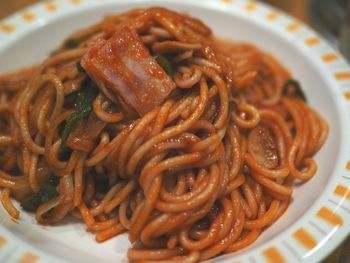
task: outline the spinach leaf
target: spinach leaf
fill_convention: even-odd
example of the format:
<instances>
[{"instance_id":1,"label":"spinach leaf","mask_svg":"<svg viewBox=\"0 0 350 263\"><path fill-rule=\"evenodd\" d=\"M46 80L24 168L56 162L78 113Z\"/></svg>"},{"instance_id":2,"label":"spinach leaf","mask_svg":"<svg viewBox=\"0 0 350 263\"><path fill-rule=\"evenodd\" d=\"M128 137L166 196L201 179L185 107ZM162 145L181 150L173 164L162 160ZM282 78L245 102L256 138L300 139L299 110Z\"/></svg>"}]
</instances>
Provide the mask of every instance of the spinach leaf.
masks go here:
<instances>
[{"instance_id":1,"label":"spinach leaf","mask_svg":"<svg viewBox=\"0 0 350 263\"><path fill-rule=\"evenodd\" d=\"M164 70L167 74L168 75L173 78L174 76L174 69L170 62L166 57L161 55L158 55L155 57L157 62Z\"/></svg>"},{"instance_id":2,"label":"spinach leaf","mask_svg":"<svg viewBox=\"0 0 350 263\"><path fill-rule=\"evenodd\" d=\"M34 211L42 204L46 203L59 195L56 189L56 188L59 182L59 178L55 176L50 176L48 180L43 184L38 192L24 200L21 203L22 208L28 211Z\"/></svg>"},{"instance_id":3,"label":"spinach leaf","mask_svg":"<svg viewBox=\"0 0 350 263\"><path fill-rule=\"evenodd\" d=\"M231 100L230 102L229 100L229 109L230 111L234 111L237 110L237 103L235 101Z\"/></svg>"},{"instance_id":4,"label":"spinach leaf","mask_svg":"<svg viewBox=\"0 0 350 263\"><path fill-rule=\"evenodd\" d=\"M85 70L81 65L80 60L76 62L76 65L78 72L83 73L85 72Z\"/></svg>"},{"instance_id":5,"label":"spinach leaf","mask_svg":"<svg viewBox=\"0 0 350 263\"><path fill-rule=\"evenodd\" d=\"M64 47L70 49L72 49L77 47L83 42L79 39L69 39L64 43Z\"/></svg>"},{"instance_id":6,"label":"spinach leaf","mask_svg":"<svg viewBox=\"0 0 350 263\"><path fill-rule=\"evenodd\" d=\"M298 81L297 81L293 79L288 79L285 83L283 87L283 94L287 96L295 96L300 98L305 102L307 102L307 99ZM290 90L290 87L292 87L292 90Z\"/></svg>"},{"instance_id":7,"label":"spinach leaf","mask_svg":"<svg viewBox=\"0 0 350 263\"><path fill-rule=\"evenodd\" d=\"M92 104L98 93L98 90L90 79L86 79L82 84L81 90L77 92L76 101L75 99L74 107L75 111L66 119L65 126L62 134L61 141L61 149L65 149L67 140L74 127L79 121L88 116L92 109Z\"/></svg>"}]
</instances>

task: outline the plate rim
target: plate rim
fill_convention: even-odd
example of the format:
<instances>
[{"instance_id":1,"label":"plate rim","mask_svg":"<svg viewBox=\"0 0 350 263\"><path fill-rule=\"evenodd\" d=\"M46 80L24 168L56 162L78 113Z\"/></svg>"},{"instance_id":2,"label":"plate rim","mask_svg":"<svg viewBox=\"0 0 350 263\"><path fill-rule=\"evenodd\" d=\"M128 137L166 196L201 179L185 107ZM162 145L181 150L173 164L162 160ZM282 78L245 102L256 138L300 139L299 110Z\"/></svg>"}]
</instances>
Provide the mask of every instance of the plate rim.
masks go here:
<instances>
[{"instance_id":1,"label":"plate rim","mask_svg":"<svg viewBox=\"0 0 350 263\"><path fill-rule=\"evenodd\" d=\"M324 190L307 212L292 225L287 228L281 235L277 236L254 248L252 254L267 263L284 262L311 262L317 262L325 258L350 234L350 224L345 221L350 212L350 152L343 149L343 156L339 159ZM280 34L293 40L303 41L305 49L313 56L322 57L312 62L321 72L325 72L328 82L332 84L330 90L334 91L340 104L339 108L344 115L341 120L346 119L346 123L341 123L341 141L346 147L350 145L350 117L350 68L343 56L316 32L299 20L278 9L260 2L245 0L181 0L176 3L192 2L198 4L204 4L217 10L221 8L228 8L228 12L231 16L230 8L234 9L239 8L246 13L263 16L266 21L271 24L271 28L275 27L281 30ZM109 0L102 2L95 0L57 0L40 2L16 12L0 21L0 50L16 40L16 37L26 34L60 17L65 9L60 7L68 7L76 8L73 12L96 5L107 3L129 2L125 0ZM45 261L56 257L38 249L17 237L4 227L0 220L0 257L6 247L7 240L13 239L19 245L18 258L25 256ZM332 226L327 232L326 238L317 241L308 229L307 218L311 218L317 222L325 222ZM286 245L282 250L280 242L283 236L288 236L291 244L297 244L298 248L303 248L302 252L296 253ZM148 2L148 0L130 0L139 3ZM240 261L246 261L238 255L234 259ZM44 15L40 19L36 19L36 14ZM303 39L297 34L303 31ZM322 45L322 53L316 48ZM337 63L337 70L334 69L334 63ZM296 254L295 258L290 257L291 254ZM280 18L287 19L282 23ZM288 256L283 255L287 251ZM316 244L310 241L315 240Z\"/></svg>"}]
</instances>

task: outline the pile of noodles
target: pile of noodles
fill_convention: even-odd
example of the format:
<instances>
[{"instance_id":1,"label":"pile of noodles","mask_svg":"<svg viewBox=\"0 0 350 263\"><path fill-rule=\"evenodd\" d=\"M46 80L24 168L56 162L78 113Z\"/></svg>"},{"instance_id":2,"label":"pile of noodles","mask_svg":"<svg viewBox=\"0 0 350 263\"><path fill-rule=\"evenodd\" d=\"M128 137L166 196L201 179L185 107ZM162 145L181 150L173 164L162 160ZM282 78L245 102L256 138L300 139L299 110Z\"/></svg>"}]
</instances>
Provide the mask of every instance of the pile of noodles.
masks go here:
<instances>
[{"instance_id":1,"label":"pile of noodles","mask_svg":"<svg viewBox=\"0 0 350 263\"><path fill-rule=\"evenodd\" d=\"M0 171L1 201L12 218L19 218L19 212L10 199L11 195L20 201L40 191L42 185L53 175L58 177L57 196L41 204L34 213L39 224L54 224L69 215L85 223L89 231L95 234L97 242L102 242L127 231L133 245L128 252L128 258L136 262L159 261L196 262L241 249L255 241L265 228L271 225L284 213L291 199L294 180L306 181L316 173L317 167L312 157L327 139L328 127L323 118L307 105L301 97L285 92L285 84L290 78L289 73L272 57L247 44L225 42L214 38L210 30L200 20L161 8L136 9L120 15L107 17L99 23L68 36L65 42L79 39L79 43L73 48L64 44L40 65L1 76L0 81ZM174 69L176 88L163 104L141 117L130 109L114 104L100 90L92 105L92 112L81 121L86 127L77 138L95 134L96 139L88 151L61 147L62 130L66 120L73 111L72 95L81 89L81 85L88 76L77 68L77 63L98 38L110 39L116 25L122 23L135 29L151 53L166 55Z\"/></svg>"}]
</instances>

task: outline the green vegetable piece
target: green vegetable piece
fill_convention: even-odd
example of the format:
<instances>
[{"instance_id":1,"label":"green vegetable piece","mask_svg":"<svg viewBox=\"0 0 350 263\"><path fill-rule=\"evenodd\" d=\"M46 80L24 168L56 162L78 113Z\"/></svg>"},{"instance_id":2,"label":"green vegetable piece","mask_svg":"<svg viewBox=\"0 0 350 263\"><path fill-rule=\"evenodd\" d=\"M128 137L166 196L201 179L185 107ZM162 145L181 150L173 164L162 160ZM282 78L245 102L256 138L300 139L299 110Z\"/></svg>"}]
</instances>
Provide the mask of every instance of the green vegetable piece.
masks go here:
<instances>
[{"instance_id":1,"label":"green vegetable piece","mask_svg":"<svg viewBox=\"0 0 350 263\"><path fill-rule=\"evenodd\" d=\"M54 49L56 50L51 51L49 55L50 55L50 57L54 56L55 55L61 51L58 49Z\"/></svg>"},{"instance_id":2,"label":"green vegetable piece","mask_svg":"<svg viewBox=\"0 0 350 263\"><path fill-rule=\"evenodd\" d=\"M288 79L284 85L283 88L283 94L287 96L295 96L300 98L305 102L307 102L307 99L305 94L301 88L299 82L293 79ZM290 85L293 89L291 93L289 89Z\"/></svg>"},{"instance_id":3,"label":"green vegetable piece","mask_svg":"<svg viewBox=\"0 0 350 263\"><path fill-rule=\"evenodd\" d=\"M233 111L237 109L237 106L235 101L229 101L229 107L230 111Z\"/></svg>"},{"instance_id":4,"label":"green vegetable piece","mask_svg":"<svg viewBox=\"0 0 350 263\"><path fill-rule=\"evenodd\" d=\"M76 100L74 106L75 111L66 119L65 126L62 134L61 141L61 149L65 149L67 140L74 127L79 121L88 116L92 109L92 104L98 93L97 89L94 85L91 80L87 79L87 80L83 82L81 90L77 92Z\"/></svg>"},{"instance_id":5,"label":"green vegetable piece","mask_svg":"<svg viewBox=\"0 0 350 263\"><path fill-rule=\"evenodd\" d=\"M76 62L76 65L78 72L83 73L85 72L85 70L81 65L80 60Z\"/></svg>"},{"instance_id":6,"label":"green vegetable piece","mask_svg":"<svg viewBox=\"0 0 350 263\"><path fill-rule=\"evenodd\" d=\"M168 75L173 78L175 71L174 73L174 69L169 60L165 57L161 55L157 55L156 58L157 63L162 67L167 74Z\"/></svg>"},{"instance_id":7,"label":"green vegetable piece","mask_svg":"<svg viewBox=\"0 0 350 263\"><path fill-rule=\"evenodd\" d=\"M72 49L78 47L81 43L82 41L79 39L68 39L64 44L65 48Z\"/></svg>"},{"instance_id":8,"label":"green vegetable piece","mask_svg":"<svg viewBox=\"0 0 350 263\"><path fill-rule=\"evenodd\" d=\"M38 193L28 198L21 202L21 206L24 210L32 212L36 210L40 205L41 203L41 199L39 194Z\"/></svg>"},{"instance_id":9,"label":"green vegetable piece","mask_svg":"<svg viewBox=\"0 0 350 263\"><path fill-rule=\"evenodd\" d=\"M28 211L35 211L40 205L48 202L59 195L56 189L57 186L59 182L59 178L55 176L50 176L48 180L43 184L38 192L21 202L21 204L22 208Z\"/></svg>"}]
</instances>

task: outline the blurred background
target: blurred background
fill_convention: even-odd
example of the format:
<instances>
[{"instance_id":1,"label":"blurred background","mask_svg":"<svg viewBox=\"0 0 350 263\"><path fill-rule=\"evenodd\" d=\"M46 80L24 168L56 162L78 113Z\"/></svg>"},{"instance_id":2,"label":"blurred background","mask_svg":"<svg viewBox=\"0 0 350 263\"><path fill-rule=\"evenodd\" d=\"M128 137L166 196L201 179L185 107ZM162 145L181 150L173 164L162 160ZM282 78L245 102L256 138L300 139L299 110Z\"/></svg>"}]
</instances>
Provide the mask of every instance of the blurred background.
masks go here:
<instances>
[{"instance_id":1,"label":"blurred background","mask_svg":"<svg viewBox=\"0 0 350 263\"><path fill-rule=\"evenodd\" d=\"M266 0L262 2L265 2L282 9L308 24L316 29L334 43L335 39L336 39L340 32L340 27L343 22L345 18L346 13L346 9L348 0L281 0Z\"/></svg>"},{"instance_id":2,"label":"blurred background","mask_svg":"<svg viewBox=\"0 0 350 263\"><path fill-rule=\"evenodd\" d=\"M283 10L306 23L315 29L321 34L334 46L339 48L340 50L347 58L350 62L350 0L265 0L262 2L266 2Z\"/></svg>"},{"instance_id":3,"label":"blurred background","mask_svg":"<svg viewBox=\"0 0 350 263\"><path fill-rule=\"evenodd\" d=\"M342 52L350 62L350 0L260 0L282 10L297 18L316 30L334 46ZM23 8L39 1L40 0L0 0L0 19L1 19ZM325 260L321 263L350 263L350 238L349 238Z\"/></svg>"}]
</instances>

